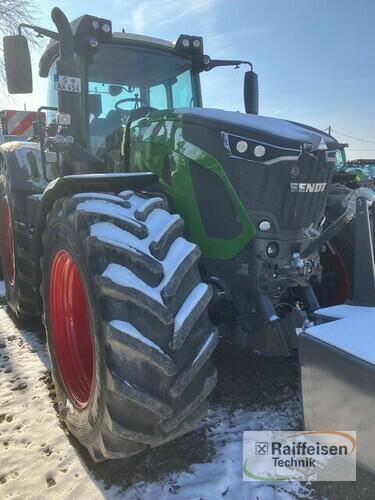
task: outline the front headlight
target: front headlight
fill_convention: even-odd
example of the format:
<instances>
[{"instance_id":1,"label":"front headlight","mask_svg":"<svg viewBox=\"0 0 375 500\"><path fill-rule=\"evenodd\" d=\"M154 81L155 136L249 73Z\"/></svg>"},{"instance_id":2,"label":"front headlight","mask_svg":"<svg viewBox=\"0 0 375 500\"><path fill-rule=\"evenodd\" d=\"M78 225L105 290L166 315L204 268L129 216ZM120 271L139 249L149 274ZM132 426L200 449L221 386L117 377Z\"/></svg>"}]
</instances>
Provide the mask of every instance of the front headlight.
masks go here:
<instances>
[{"instance_id":1,"label":"front headlight","mask_svg":"<svg viewBox=\"0 0 375 500\"><path fill-rule=\"evenodd\" d=\"M269 165L285 160L298 160L301 151L298 149L288 149L280 147L276 145L266 143L261 141L257 141L249 138L238 136L226 132L222 132L223 143L228 155L234 158L263 163Z\"/></svg>"}]
</instances>

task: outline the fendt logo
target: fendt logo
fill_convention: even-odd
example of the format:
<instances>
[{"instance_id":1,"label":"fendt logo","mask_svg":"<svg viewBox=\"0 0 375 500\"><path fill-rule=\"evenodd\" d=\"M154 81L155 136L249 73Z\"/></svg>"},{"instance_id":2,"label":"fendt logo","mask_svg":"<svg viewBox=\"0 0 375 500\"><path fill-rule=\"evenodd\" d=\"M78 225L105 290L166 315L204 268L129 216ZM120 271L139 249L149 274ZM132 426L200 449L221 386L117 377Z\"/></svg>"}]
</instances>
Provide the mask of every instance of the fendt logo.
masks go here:
<instances>
[{"instance_id":1,"label":"fendt logo","mask_svg":"<svg viewBox=\"0 0 375 500\"><path fill-rule=\"evenodd\" d=\"M327 183L290 183L291 192L315 193L319 193L324 191L327 185Z\"/></svg>"}]
</instances>

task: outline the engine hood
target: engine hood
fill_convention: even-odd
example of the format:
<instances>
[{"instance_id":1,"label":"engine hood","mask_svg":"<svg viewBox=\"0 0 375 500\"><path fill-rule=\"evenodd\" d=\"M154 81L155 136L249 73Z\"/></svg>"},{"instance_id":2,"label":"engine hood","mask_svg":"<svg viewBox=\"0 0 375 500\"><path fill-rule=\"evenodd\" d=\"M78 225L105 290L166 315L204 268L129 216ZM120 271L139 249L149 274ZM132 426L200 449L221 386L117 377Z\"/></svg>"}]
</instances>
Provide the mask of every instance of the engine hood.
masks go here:
<instances>
[{"instance_id":1,"label":"engine hood","mask_svg":"<svg viewBox=\"0 0 375 500\"><path fill-rule=\"evenodd\" d=\"M263 116L246 114L238 112L226 111L218 109L200 108L190 108L177 110L182 116L183 123L202 126L220 131L234 134L265 143L268 143L277 147L300 150L302 145L311 144L312 151L318 150L323 148L332 151L339 148L339 143L331 136L317 129L301 124L280 119Z\"/></svg>"}]
</instances>

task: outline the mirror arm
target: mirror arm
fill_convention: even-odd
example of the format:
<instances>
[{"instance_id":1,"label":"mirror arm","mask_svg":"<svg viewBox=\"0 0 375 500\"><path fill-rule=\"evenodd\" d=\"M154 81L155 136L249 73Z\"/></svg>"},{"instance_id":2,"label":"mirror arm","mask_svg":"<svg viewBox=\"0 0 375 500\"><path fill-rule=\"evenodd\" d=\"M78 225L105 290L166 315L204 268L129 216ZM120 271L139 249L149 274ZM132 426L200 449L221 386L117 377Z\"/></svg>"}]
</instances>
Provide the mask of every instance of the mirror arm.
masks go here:
<instances>
[{"instance_id":1,"label":"mirror arm","mask_svg":"<svg viewBox=\"0 0 375 500\"><path fill-rule=\"evenodd\" d=\"M210 71L212 69L216 67L233 66L235 67L235 69L239 68L241 64L246 64L250 66L252 72L253 70L253 65L250 61L234 60L217 60L211 59L213 60L210 60L205 64L203 69L206 71Z\"/></svg>"},{"instance_id":2,"label":"mirror arm","mask_svg":"<svg viewBox=\"0 0 375 500\"><path fill-rule=\"evenodd\" d=\"M22 29L31 29L35 32L37 33L38 34L36 35L41 37L46 36L57 41L59 40L59 34L55 32L38 26L21 23L18 27L18 32L21 36L22 32Z\"/></svg>"}]
</instances>

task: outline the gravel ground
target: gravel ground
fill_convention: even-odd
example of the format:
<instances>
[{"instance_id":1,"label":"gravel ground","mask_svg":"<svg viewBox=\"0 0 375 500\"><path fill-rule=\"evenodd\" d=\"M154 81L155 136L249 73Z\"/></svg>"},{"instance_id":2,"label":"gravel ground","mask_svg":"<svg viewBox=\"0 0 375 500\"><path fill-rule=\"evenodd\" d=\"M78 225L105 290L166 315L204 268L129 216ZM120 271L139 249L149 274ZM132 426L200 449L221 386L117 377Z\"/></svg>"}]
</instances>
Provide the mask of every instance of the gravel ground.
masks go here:
<instances>
[{"instance_id":1,"label":"gravel ground","mask_svg":"<svg viewBox=\"0 0 375 500\"><path fill-rule=\"evenodd\" d=\"M242 432L246 430L267 429L302 429L302 419L298 365L297 359L260 359L223 342L215 354L215 361L219 371L219 383L213 394L210 413L194 432L162 447L147 451L131 459L94 464L84 449L68 434L57 418L54 402L54 391L49 372L49 363L43 330L39 324L28 325L28 331L16 324L2 305L0 312L0 498L61 498L188 499L291 499L374 499L375 479L369 474L358 471L356 483L317 483L303 484L296 482L251 483L242 481Z\"/></svg>"}]
</instances>

